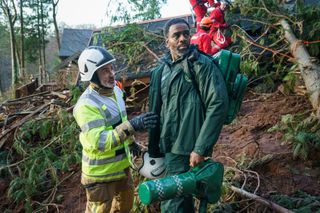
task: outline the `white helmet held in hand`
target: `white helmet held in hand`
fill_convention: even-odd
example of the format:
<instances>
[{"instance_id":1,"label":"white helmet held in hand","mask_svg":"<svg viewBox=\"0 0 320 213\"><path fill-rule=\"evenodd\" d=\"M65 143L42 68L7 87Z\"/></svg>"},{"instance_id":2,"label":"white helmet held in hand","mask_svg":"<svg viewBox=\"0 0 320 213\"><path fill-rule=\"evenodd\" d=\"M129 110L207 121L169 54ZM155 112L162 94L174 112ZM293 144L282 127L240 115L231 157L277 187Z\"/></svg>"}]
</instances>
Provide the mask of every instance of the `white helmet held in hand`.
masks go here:
<instances>
[{"instance_id":1,"label":"white helmet held in hand","mask_svg":"<svg viewBox=\"0 0 320 213\"><path fill-rule=\"evenodd\" d=\"M81 81L89 81L91 80L94 73L100 68L106 65L115 61L115 58L105 49L101 47L97 46L91 46L87 48L81 53L81 54L78 60L78 65L81 78Z\"/></svg>"},{"instance_id":2,"label":"white helmet held in hand","mask_svg":"<svg viewBox=\"0 0 320 213\"><path fill-rule=\"evenodd\" d=\"M166 168L163 157L158 158L154 158L150 157L148 152L144 152L142 155L142 158L143 162L139 169L138 170L139 173L143 176L150 179L157 179L163 177L165 174Z\"/></svg>"}]
</instances>

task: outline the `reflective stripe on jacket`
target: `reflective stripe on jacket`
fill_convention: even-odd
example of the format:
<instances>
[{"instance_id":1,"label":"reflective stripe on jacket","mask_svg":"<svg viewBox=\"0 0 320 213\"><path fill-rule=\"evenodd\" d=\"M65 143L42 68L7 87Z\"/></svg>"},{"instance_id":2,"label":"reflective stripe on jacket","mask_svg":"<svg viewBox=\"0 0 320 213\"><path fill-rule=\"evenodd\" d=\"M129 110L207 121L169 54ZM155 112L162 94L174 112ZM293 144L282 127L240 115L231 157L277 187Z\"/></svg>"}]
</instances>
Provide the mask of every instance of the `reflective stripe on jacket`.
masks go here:
<instances>
[{"instance_id":1,"label":"reflective stripe on jacket","mask_svg":"<svg viewBox=\"0 0 320 213\"><path fill-rule=\"evenodd\" d=\"M90 86L89 86L79 99L74 109L73 114L77 122L81 129L80 138L83 149L82 154L82 179L88 179L89 182L103 182L115 180L123 178L125 175L124 169L130 166L124 147L124 143L129 143L128 140L121 142L118 133L113 129L118 125L127 120L127 115L121 89L115 86L113 91L114 95L111 97L102 96Z\"/></svg>"}]
</instances>

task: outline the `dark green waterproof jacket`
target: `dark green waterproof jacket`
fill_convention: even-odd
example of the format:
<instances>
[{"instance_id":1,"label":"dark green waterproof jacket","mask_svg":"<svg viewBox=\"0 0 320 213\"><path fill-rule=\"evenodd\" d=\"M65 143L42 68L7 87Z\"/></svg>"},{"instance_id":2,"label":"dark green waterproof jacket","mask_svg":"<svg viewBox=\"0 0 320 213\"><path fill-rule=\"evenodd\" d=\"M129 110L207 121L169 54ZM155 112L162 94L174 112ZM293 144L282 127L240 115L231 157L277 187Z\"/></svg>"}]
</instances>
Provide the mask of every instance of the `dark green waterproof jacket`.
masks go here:
<instances>
[{"instance_id":1,"label":"dark green waterproof jacket","mask_svg":"<svg viewBox=\"0 0 320 213\"><path fill-rule=\"evenodd\" d=\"M191 61L190 57L196 50L191 48L188 54L173 63L170 54L163 58L161 63L152 71L151 77L149 97L149 111L153 111L160 116L160 125L156 128L149 130L149 151L150 155L155 157L161 153L166 153L170 152L175 154L188 155L193 151L203 156L211 156L213 147L217 140L221 131L227 113L228 105L228 98L226 86L222 75L219 69L208 56L197 52L197 57ZM193 82L189 72L192 72L194 78ZM187 62L189 63L189 68L186 67Z\"/></svg>"}]
</instances>

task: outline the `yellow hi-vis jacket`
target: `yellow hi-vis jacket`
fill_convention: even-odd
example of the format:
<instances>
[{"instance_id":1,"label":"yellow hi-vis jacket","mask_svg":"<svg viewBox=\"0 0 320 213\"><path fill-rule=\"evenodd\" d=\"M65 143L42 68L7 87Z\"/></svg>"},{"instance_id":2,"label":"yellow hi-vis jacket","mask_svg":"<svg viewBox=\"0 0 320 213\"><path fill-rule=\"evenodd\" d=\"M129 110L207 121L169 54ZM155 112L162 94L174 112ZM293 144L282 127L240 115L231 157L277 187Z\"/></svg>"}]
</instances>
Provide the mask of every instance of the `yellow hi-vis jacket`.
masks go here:
<instances>
[{"instance_id":1,"label":"yellow hi-vis jacket","mask_svg":"<svg viewBox=\"0 0 320 213\"><path fill-rule=\"evenodd\" d=\"M111 97L103 96L93 89L90 85L80 97L74 109L73 114L77 123L81 127L80 140L83 148L82 153L82 177L81 181L83 185L96 182L105 182L118 180L124 177L125 175L124 169L129 168L129 162L125 150L125 146L133 142L131 136L134 130L127 120L127 116L125 108L125 103L123 99L123 93L119 87L115 86ZM126 137L122 137L117 128L125 123L129 124L121 133L125 132Z\"/></svg>"}]
</instances>

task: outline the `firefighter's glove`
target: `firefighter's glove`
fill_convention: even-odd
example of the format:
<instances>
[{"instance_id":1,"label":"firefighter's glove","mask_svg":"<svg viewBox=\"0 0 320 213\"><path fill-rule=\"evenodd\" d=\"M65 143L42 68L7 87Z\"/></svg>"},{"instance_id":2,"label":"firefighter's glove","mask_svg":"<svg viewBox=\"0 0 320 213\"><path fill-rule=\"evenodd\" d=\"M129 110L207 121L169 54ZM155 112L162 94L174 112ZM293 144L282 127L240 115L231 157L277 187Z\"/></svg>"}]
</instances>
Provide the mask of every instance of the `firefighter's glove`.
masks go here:
<instances>
[{"instance_id":1,"label":"firefighter's glove","mask_svg":"<svg viewBox=\"0 0 320 213\"><path fill-rule=\"evenodd\" d=\"M129 145L130 151L132 153L133 157L137 157L141 156L142 151L139 145L135 142Z\"/></svg>"},{"instance_id":2,"label":"firefighter's glove","mask_svg":"<svg viewBox=\"0 0 320 213\"><path fill-rule=\"evenodd\" d=\"M158 117L155 113L151 112L147 112L147 113L142 114L129 120L130 124L131 124L135 131L140 131L146 129L155 128L158 122Z\"/></svg>"}]
</instances>

